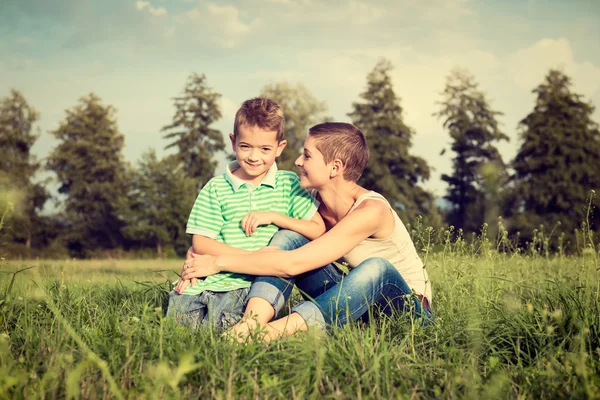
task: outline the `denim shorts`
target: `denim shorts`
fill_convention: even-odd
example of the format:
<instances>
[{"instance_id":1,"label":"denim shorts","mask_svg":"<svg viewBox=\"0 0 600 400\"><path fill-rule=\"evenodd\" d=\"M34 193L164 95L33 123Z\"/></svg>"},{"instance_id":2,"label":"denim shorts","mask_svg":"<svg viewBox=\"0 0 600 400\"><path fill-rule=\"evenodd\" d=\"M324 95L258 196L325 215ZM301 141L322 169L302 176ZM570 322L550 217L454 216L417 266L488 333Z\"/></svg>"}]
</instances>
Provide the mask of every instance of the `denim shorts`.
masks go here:
<instances>
[{"instance_id":1,"label":"denim shorts","mask_svg":"<svg viewBox=\"0 0 600 400\"><path fill-rule=\"evenodd\" d=\"M173 291L169 294L169 303L166 315L169 318L174 318L178 324L190 327L194 329L215 327L220 331L228 329L240 320L243 314L244 308L244 300L249 292L250 288L243 288L225 292L203 291L202 293L194 295L187 295L179 294Z\"/></svg>"}]
</instances>

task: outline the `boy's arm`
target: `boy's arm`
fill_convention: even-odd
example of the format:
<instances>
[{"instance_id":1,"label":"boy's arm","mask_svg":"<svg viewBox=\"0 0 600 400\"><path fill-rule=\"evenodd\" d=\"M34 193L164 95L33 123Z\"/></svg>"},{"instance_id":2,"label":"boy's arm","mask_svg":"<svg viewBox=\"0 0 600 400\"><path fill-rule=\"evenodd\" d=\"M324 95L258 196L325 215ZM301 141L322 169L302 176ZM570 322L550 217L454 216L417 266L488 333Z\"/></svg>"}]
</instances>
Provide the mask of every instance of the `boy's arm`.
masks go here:
<instances>
[{"instance_id":1,"label":"boy's arm","mask_svg":"<svg viewBox=\"0 0 600 400\"><path fill-rule=\"evenodd\" d=\"M319 212L317 211L310 220L303 220L279 214L276 215L273 223L279 227L284 229L288 229L296 232L304 236L309 240L313 240L321 236L326 230L325 224Z\"/></svg>"},{"instance_id":2,"label":"boy's arm","mask_svg":"<svg viewBox=\"0 0 600 400\"><path fill-rule=\"evenodd\" d=\"M199 254L204 255L208 255L241 254L249 254L253 252L244 250L227 245L216 240L202 235L194 234L192 237L192 244L193 252Z\"/></svg>"},{"instance_id":3,"label":"boy's arm","mask_svg":"<svg viewBox=\"0 0 600 400\"><path fill-rule=\"evenodd\" d=\"M246 215L241 222L242 227L248 236L250 236L255 233L258 226L264 225L275 224L280 228L292 230L304 236L310 240L313 240L321 236L326 230L324 222L320 214L317 211L310 220L301 220L273 212L254 212Z\"/></svg>"}]
</instances>

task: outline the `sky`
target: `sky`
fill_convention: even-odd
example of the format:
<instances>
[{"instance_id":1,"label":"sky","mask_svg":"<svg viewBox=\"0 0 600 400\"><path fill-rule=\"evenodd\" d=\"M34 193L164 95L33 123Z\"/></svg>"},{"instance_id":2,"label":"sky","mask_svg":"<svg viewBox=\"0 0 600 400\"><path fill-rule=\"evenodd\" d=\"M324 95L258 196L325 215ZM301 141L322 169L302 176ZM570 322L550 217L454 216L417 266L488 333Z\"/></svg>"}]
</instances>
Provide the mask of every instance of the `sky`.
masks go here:
<instances>
[{"instance_id":1,"label":"sky","mask_svg":"<svg viewBox=\"0 0 600 400\"><path fill-rule=\"evenodd\" d=\"M40 113L40 136L32 151L41 160L58 144L51 133L81 97L93 92L117 110L118 127L125 137L124 157L134 165L149 148L155 148L160 156L168 143L159 129L170 123L174 113L173 98L183 90L187 77L194 72L206 75L209 86L221 94L222 119L214 126L226 135L232 130L234 114L242 101L257 96L264 85L282 81L304 84L318 100L325 101L334 120L350 122L347 114L366 87L366 77L382 56L393 63L392 80L404 111L404 122L414 130L412 154L425 158L433 170L431 178L423 186L439 197L447 190L440 176L451 171L452 151L440 152L450 147L449 135L435 115L446 78L453 68L464 68L472 73L493 109L503 113L498 119L511 142L498 144L505 163L513 159L520 144L517 123L533 109L535 98L531 91L542 82L550 68L560 68L573 79L573 90L595 105L600 105L600 0L366 0L362 1L270 0L205 1L201 0L0 0L0 97L8 96L12 87L19 90ZM593 119L600 123L600 111L596 109ZM216 172L225 170L223 160Z\"/></svg>"}]
</instances>

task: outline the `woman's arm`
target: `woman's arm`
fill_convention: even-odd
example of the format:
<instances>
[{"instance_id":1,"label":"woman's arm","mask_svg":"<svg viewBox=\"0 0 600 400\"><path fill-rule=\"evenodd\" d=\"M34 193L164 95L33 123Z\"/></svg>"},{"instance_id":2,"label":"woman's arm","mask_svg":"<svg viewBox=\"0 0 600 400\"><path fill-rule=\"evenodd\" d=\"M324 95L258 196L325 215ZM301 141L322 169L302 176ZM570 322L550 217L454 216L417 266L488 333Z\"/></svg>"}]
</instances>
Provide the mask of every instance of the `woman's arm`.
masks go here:
<instances>
[{"instance_id":1,"label":"woman's arm","mask_svg":"<svg viewBox=\"0 0 600 400\"><path fill-rule=\"evenodd\" d=\"M223 271L242 273L259 276L272 276L291 277L318 268L338 259L357 246L360 242L376 233L381 225L381 221L386 218L394 218L386 204L378 201L367 201L345 217L329 231L317 239L298 249L291 251L277 251L239 256L235 255L226 255L214 257L208 256L195 256L185 262L191 266L184 273L183 277L187 279L193 277L203 277Z\"/></svg>"},{"instance_id":2,"label":"woman's arm","mask_svg":"<svg viewBox=\"0 0 600 400\"><path fill-rule=\"evenodd\" d=\"M313 240L321 236L326 230L324 222L320 214L317 211L310 220L302 220L290 217L289 216L273 212L253 212L248 214L242 219L241 224L248 237L255 233L258 226L273 224L281 228L294 231L304 236L310 240Z\"/></svg>"}]
</instances>

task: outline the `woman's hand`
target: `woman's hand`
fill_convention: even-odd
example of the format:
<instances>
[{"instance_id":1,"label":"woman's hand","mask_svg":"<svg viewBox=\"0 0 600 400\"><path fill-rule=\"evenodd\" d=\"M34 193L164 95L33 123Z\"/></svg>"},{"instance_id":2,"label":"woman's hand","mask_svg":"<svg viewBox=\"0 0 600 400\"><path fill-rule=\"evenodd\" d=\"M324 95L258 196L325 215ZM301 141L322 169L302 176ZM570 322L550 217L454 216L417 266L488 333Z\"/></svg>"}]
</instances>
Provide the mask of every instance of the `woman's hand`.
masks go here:
<instances>
[{"instance_id":1,"label":"woman's hand","mask_svg":"<svg viewBox=\"0 0 600 400\"><path fill-rule=\"evenodd\" d=\"M197 280L198 279L194 278L190 280L185 280L181 277L177 285L174 290L177 294L182 294L185 289L190 286L192 287L196 285ZM186 259L191 258L193 254L195 254L192 247L190 247L187 252L186 255ZM186 270L188 266L187 262L184 262L182 269L181 275L182 277L184 271Z\"/></svg>"},{"instance_id":2,"label":"woman's hand","mask_svg":"<svg viewBox=\"0 0 600 400\"><path fill-rule=\"evenodd\" d=\"M191 280L197 278L202 278L208 276L213 275L220 272L217 267L216 262L216 257L208 255L200 255L192 253L186 260L184 266L188 266L184 270L181 276L182 280Z\"/></svg>"},{"instance_id":3,"label":"woman's hand","mask_svg":"<svg viewBox=\"0 0 600 400\"><path fill-rule=\"evenodd\" d=\"M246 215L241 221L241 225L247 236L251 236L255 233L258 226L267 225L274 223L275 213L271 212L251 212Z\"/></svg>"}]
</instances>

